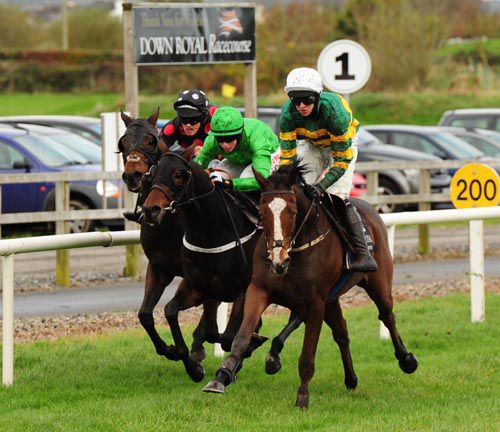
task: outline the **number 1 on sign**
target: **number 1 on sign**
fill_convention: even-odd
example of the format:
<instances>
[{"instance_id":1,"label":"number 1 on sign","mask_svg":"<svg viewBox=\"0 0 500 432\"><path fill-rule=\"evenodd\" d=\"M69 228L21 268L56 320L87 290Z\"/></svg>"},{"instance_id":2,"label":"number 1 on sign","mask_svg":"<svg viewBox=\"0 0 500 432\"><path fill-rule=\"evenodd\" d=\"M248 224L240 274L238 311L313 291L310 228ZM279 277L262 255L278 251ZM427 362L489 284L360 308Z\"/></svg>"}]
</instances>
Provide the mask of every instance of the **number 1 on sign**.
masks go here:
<instances>
[{"instance_id":1,"label":"number 1 on sign","mask_svg":"<svg viewBox=\"0 0 500 432\"><path fill-rule=\"evenodd\" d=\"M341 62L342 70L342 71L341 75L335 75L334 78L338 80L354 80L356 76L348 74L349 66L349 57L347 52L346 52L335 58L336 62Z\"/></svg>"}]
</instances>

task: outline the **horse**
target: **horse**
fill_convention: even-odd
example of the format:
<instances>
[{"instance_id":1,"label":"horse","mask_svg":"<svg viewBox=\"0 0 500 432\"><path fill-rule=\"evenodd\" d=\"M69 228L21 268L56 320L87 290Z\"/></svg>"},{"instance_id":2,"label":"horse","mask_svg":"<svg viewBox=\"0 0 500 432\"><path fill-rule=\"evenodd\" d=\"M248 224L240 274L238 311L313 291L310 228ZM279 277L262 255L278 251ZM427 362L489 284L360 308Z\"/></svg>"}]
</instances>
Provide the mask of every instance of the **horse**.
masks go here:
<instances>
[{"instance_id":1,"label":"horse","mask_svg":"<svg viewBox=\"0 0 500 432\"><path fill-rule=\"evenodd\" d=\"M269 304L278 303L296 312L305 324L305 333L299 363L300 385L297 392L296 407L307 408L309 404L309 385L314 373L314 359L323 320L331 328L334 339L340 348L344 369L346 387L353 390L357 385L357 378L352 364L347 327L340 308L339 297L355 285L363 287L379 309L379 318L389 330L400 368L406 373L413 373L417 368L418 362L415 356L407 350L398 332L393 311L392 286L393 264L384 223L372 206L362 200L352 199L359 212L374 243L374 256L378 265L378 271L365 274L344 269L345 244L342 240L342 228L332 229L333 224L328 214L328 209L308 197L301 186L305 169L298 161L288 165L282 166L267 179L256 172L255 176L262 190L259 208L264 234L257 244L254 256L252 279L247 291L242 324L234 340L230 354L223 362L214 379L205 386L204 391L223 394L225 388L234 381L239 368L253 328Z\"/></svg>"},{"instance_id":2,"label":"horse","mask_svg":"<svg viewBox=\"0 0 500 432\"><path fill-rule=\"evenodd\" d=\"M245 292L252 273L252 257L256 242L261 233L232 200L228 199L219 186L214 186L207 172L194 161L189 161L173 153L166 153L154 170L151 189L143 205L144 214L146 221L159 225L169 212L181 212L185 215L186 223L181 259L185 276L173 298L165 307L165 315L170 326L175 344L188 374L196 383L205 377L203 368L189 356L178 321L178 312L193 307L209 299L233 303L226 330L219 336L222 349L229 352L233 338L242 322ZM266 338L255 333L251 337L245 357L264 342ZM254 331L260 329L260 319L254 326Z\"/></svg>"},{"instance_id":3,"label":"horse","mask_svg":"<svg viewBox=\"0 0 500 432\"><path fill-rule=\"evenodd\" d=\"M178 355L174 347L166 344L157 332L153 316L153 311L160 299L167 285L171 283L175 276L184 276L180 258L180 253L185 226L183 214L178 213L167 216L161 225L153 226L141 220L140 239L141 244L148 261L145 283L144 297L138 313L139 321L149 336L155 347L157 354L162 355L170 359L177 359ZM147 119L139 118L134 119L122 112L121 118L127 128L124 134L118 141L118 151L122 153L124 168L122 178L130 191L145 196L150 186L151 177L149 173L152 167L158 163L161 156L169 150L159 138L156 126L159 115L159 108ZM193 344L191 350L191 356L200 363L206 356L203 346L204 340L215 341L217 333L216 314L218 303L211 301L204 303L204 311L199 323L193 334ZM138 201L142 199L139 195Z\"/></svg>"}]
</instances>

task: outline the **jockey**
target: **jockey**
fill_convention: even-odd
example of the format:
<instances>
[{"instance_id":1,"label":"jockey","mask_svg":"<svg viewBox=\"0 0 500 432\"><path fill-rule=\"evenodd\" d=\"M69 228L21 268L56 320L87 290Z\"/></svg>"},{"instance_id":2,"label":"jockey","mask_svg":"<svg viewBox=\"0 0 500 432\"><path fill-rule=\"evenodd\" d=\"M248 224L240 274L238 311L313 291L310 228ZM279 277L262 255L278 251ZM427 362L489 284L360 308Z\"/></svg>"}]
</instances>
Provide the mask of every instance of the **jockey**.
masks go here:
<instances>
[{"instance_id":1,"label":"jockey","mask_svg":"<svg viewBox=\"0 0 500 432\"><path fill-rule=\"evenodd\" d=\"M288 164L300 157L310 170L305 176L305 181L310 186L306 189L313 198L320 197L325 191L338 196L344 200L346 208L346 217L353 239L356 257L349 267L355 271L368 272L377 270L377 264L367 248L362 221L355 207L350 203L349 198L358 148L358 136L359 122L355 118L346 100L340 95L333 93L323 93L322 79L318 71L303 67L294 69L288 74L284 90L290 98L282 107L280 122L280 165Z\"/></svg>"},{"instance_id":2,"label":"jockey","mask_svg":"<svg viewBox=\"0 0 500 432\"><path fill-rule=\"evenodd\" d=\"M201 150L194 160L205 168L220 154L223 159L217 164L216 169L224 171L231 176L233 180L226 178L218 171L212 172L211 178L214 183L220 183L223 187L242 192L259 191L260 187L253 175L252 167L266 178L270 175L273 155L277 160L279 152L279 144L277 136L267 124L257 119L243 118L241 113L235 108L228 106L217 109L212 119L212 128Z\"/></svg>"},{"instance_id":3,"label":"jockey","mask_svg":"<svg viewBox=\"0 0 500 432\"><path fill-rule=\"evenodd\" d=\"M162 140L169 149L176 144L184 149L195 143L194 155L198 154L211 128L211 118L216 110L215 106L210 104L204 92L196 89L182 91L174 105L177 116L166 124L160 134Z\"/></svg>"}]
</instances>

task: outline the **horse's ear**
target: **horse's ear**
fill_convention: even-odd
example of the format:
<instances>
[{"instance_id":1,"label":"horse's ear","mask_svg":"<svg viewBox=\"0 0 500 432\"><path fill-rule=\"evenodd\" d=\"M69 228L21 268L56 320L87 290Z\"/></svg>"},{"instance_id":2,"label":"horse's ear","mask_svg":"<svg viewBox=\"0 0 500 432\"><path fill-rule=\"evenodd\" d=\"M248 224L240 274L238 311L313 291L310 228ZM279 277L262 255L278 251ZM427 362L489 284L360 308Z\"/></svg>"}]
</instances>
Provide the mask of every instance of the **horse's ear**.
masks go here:
<instances>
[{"instance_id":1,"label":"horse's ear","mask_svg":"<svg viewBox=\"0 0 500 432\"><path fill-rule=\"evenodd\" d=\"M262 190L265 190L267 187L269 183L269 180L267 179L261 174L252 166L253 173L256 180Z\"/></svg>"},{"instance_id":2,"label":"horse's ear","mask_svg":"<svg viewBox=\"0 0 500 432\"><path fill-rule=\"evenodd\" d=\"M290 174L288 178L288 183L290 187L292 187L297 183L299 172L299 166L298 164L294 164L291 169Z\"/></svg>"},{"instance_id":3,"label":"horse's ear","mask_svg":"<svg viewBox=\"0 0 500 432\"><path fill-rule=\"evenodd\" d=\"M127 128L129 125L133 120L133 119L121 110L120 109L121 118L124 123Z\"/></svg>"},{"instance_id":4,"label":"horse's ear","mask_svg":"<svg viewBox=\"0 0 500 432\"><path fill-rule=\"evenodd\" d=\"M155 127L157 123L160 113L160 107L158 106L156 111L147 119L150 124Z\"/></svg>"}]
</instances>

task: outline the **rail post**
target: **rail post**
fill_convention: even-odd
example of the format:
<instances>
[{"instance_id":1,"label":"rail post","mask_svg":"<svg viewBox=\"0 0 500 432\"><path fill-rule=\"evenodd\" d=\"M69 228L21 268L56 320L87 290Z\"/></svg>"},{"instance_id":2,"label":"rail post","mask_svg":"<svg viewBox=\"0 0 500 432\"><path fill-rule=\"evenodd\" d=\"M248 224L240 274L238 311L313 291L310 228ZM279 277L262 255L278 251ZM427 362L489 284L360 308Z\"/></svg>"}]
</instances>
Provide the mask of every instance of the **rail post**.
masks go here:
<instances>
[{"instance_id":1,"label":"rail post","mask_svg":"<svg viewBox=\"0 0 500 432\"><path fill-rule=\"evenodd\" d=\"M470 259L470 276L471 298L471 322L483 322L485 319L485 303L484 280L484 225L483 220L471 220L469 223L469 237Z\"/></svg>"},{"instance_id":2,"label":"rail post","mask_svg":"<svg viewBox=\"0 0 500 432\"><path fill-rule=\"evenodd\" d=\"M70 251L66 248L65 250L56 250L56 284L60 286L69 287L71 282L70 277ZM56 182L55 191L55 208L56 212L67 211L69 210L70 192L70 183L66 181L64 182ZM70 231L68 221L56 221L56 227L55 231L56 235L63 234L68 234Z\"/></svg>"},{"instance_id":3,"label":"rail post","mask_svg":"<svg viewBox=\"0 0 500 432\"><path fill-rule=\"evenodd\" d=\"M2 257L3 306L2 331L3 335L2 350L2 382L4 386L11 386L13 383L14 357L14 269L14 254L10 254Z\"/></svg>"},{"instance_id":4,"label":"rail post","mask_svg":"<svg viewBox=\"0 0 500 432\"><path fill-rule=\"evenodd\" d=\"M424 200L421 196L426 196L430 195L431 191L431 173L429 169L423 169L420 171L419 184L419 194L422 198L419 198L418 209L420 211L426 211L431 210L431 206L430 202ZM428 254L430 251L430 239L429 224L420 224L418 228L419 235L419 239L418 254Z\"/></svg>"}]
</instances>

